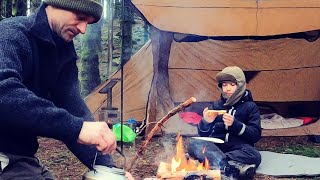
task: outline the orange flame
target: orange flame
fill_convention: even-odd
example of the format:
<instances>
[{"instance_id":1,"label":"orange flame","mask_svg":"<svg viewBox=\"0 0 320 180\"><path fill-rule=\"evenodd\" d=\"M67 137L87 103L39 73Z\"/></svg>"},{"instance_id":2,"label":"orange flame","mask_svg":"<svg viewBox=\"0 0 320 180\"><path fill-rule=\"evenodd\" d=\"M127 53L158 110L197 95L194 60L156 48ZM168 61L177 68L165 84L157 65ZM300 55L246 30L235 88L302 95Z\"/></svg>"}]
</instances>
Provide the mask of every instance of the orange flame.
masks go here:
<instances>
[{"instance_id":1,"label":"orange flame","mask_svg":"<svg viewBox=\"0 0 320 180\"><path fill-rule=\"evenodd\" d=\"M182 171L192 171L197 170L195 171L205 170L209 170L210 164L209 166L209 162L207 158L205 158L205 162L198 165L196 161L192 159L187 159L185 156L185 152L183 148L183 141L181 136L179 134L177 137L176 153L175 157L172 158L171 163L171 172ZM205 152L205 148L202 152L203 153Z\"/></svg>"}]
</instances>

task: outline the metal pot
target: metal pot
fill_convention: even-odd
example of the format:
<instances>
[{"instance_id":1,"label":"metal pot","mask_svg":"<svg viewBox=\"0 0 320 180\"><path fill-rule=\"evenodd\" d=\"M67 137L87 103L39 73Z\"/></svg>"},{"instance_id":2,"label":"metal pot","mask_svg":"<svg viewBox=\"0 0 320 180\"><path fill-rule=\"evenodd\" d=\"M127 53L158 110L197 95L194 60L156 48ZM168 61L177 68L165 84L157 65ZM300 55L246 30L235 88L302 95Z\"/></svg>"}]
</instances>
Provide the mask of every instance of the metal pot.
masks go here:
<instances>
[{"instance_id":1,"label":"metal pot","mask_svg":"<svg viewBox=\"0 0 320 180\"><path fill-rule=\"evenodd\" d=\"M122 169L117 168L113 167L109 167L100 165L94 165L93 168L95 169L88 172L83 176L83 180L126 180L125 173L126 172Z\"/></svg>"}]
</instances>

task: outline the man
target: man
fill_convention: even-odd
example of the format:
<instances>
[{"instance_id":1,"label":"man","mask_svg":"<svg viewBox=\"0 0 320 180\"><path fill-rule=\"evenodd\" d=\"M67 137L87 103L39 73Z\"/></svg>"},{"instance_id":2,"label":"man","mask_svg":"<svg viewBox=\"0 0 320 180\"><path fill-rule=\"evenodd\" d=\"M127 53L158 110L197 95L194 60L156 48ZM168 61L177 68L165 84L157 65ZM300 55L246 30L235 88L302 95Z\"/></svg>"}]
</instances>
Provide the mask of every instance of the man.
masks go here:
<instances>
[{"instance_id":1,"label":"man","mask_svg":"<svg viewBox=\"0 0 320 180\"><path fill-rule=\"evenodd\" d=\"M38 146L37 137L41 136L62 140L87 168L91 168L97 150L101 151L103 155L98 156L96 164L105 165L112 165L112 159L108 153L112 153L116 147L115 137L105 122L92 122L92 115L80 95L76 62L77 58L72 39L80 33L85 34L87 25L99 21L102 11L102 6L92 0L44 0L37 13L29 17L16 17L6 19L0 22L0 145L0 179L55 179L35 156Z\"/></svg>"}]
</instances>

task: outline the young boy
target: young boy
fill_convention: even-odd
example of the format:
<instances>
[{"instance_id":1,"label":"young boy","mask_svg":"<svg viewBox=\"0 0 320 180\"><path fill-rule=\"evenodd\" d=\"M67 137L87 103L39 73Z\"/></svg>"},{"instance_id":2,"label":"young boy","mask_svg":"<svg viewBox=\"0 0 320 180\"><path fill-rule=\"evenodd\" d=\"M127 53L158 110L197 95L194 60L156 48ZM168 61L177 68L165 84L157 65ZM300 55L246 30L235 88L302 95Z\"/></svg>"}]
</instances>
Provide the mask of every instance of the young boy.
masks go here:
<instances>
[{"instance_id":1,"label":"young boy","mask_svg":"<svg viewBox=\"0 0 320 180\"><path fill-rule=\"evenodd\" d=\"M201 121L198 125L198 134L203 137L212 137L224 140L224 143L218 144L201 140L192 139L187 150L190 156L199 160L202 161L207 157L211 166L221 168L227 176L232 176L238 179L252 179L255 173L255 170L261 162L261 155L253 146L261 137L260 113L257 106L253 101L252 96L250 91L246 89L246 80L243 72L239 67L234 66L230 67L227 67L217 74L216 77L218 83L218 87L221 92L221 99L214 102L210 108L205 108L203 111L203 117ZM220 114L217 112L211 112L208 110L226 110L226 113Z\"/></svg>"}]
</instances>

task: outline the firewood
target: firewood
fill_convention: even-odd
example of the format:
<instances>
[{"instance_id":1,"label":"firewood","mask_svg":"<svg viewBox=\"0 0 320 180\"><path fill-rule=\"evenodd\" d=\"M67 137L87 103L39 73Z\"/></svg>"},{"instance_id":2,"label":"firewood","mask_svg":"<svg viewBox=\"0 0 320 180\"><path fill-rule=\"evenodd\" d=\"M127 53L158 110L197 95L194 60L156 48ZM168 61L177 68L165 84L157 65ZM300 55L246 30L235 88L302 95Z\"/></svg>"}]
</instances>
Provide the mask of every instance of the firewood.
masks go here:
<instances>
[{"instance_id":1,"label":"firewood","mask_svg":"<svg viewBox=\"0 0 320 180\"><path fill-rule=\"evenodd\" d=\"M200 175L208 175L206 176L212 178L215 180L221 180L221 174L220 170L209 170L191 171L181 171L171 172L171 164L163 162L160 162L159 167L157 173L157 177L160 179L180 180L183 180L186 176L191 174Z\"/></svg>"},{"instance_id":2,"label":"firewood","mask_svg":"<svg viewBox=\"0 0 320 180\"><path fill-rule=\"evenodd\" d=\"M189 175L191 175L192 174L201 176L202 174L203 176L205 175L210 178L213 178L215 180L221 180L220 170L210 170L206 171L177 171L172 173L170 172L163 173L157 177L161 180L163 179L167 179L174 180L172 179L182 180Z\"/></svg>"},{"instance_id":3,"label":"firewood","mask_svg":"<svg viewBox=\"0 0 320 180\"><path fill-rule=\"evenodd\" d=\"M133 165L138 158L138 157L142 155L144 150L146 149L149 142L154 135L163 127L164 123L168 121L169 118L173 116L177 113L189 106L194 102L197 100L193 97L191 97L191 98L184 102L180 104L168 112L163 118L158 121L150 132L147 136L145 140L138 150L137 152L130 162L129 166L125 169L128 171L130 171L133 166Z\"/></svg>"}]
</instances>

